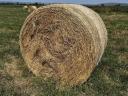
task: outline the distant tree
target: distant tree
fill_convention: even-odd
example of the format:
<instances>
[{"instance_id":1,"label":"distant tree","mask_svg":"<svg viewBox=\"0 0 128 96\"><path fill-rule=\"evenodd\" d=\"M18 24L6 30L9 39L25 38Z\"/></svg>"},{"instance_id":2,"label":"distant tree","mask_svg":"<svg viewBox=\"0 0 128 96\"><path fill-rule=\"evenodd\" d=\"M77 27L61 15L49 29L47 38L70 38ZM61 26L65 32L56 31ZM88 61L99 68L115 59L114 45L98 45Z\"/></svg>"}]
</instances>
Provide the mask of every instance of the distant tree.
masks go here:
<instances>
[{"instance_id":1,"label":"distant tree","mask_svg":"<svg viewBox=\"0 0 128 96\"><path fill-rule=\"evenodd\" d=\"M118 7L122 5L118 4L115 6L119 6Z\"/></svg>"},{"instance_id":2,"label":"distant tree","mask_svg":"<svg viewBox=\"0 0 128 96\"><path fill-rule=\"evenodd\" d=\"M17 2L16 1L16 5L19 5L21 3Z\"/></svg>"},{"instance_id":3,"label":"distant tree","mask_svg":"<svg viewBox=\"0 0 128 96\"><path fill-rule=\"evenodd\" d=\"M101 7L104 7L106 5L102 4L101 3Z\"/></svg>"},{"instance_id":4,"label":"distant tree","mask_svg":"<svg viewBox=\"0 0 128 96\"><path fill-rule=\"evenodd\" d=\"M115 4L117 5L113 6L113 11L117 12L118 11L119 11L120 4Z\"/></svg>"},{"instance_id":5,"label":"distant tree","mask_svg":"<svg viewBox=\"0 0 128 96\"><path fill-rule=\"evenodd\" d=\"M38 2L34 2L36 3L33 5L38 6L39 5Z\"/></svg>"}]
</instances>

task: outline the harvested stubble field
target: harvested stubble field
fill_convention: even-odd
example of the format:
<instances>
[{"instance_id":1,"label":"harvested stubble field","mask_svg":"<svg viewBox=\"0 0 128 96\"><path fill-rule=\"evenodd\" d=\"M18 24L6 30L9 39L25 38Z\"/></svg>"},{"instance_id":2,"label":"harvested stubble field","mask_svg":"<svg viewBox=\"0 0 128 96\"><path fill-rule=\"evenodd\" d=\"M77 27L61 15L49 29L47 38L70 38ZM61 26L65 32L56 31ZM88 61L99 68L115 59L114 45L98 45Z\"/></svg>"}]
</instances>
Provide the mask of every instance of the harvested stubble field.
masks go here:
<instances>
[{"instance_id":1,"label":"harvested stubble field","mask_svg":"<svg viewBox=\"0 0 128 96\"><path fill-rule=\"evenodd\" d=\"M21 55L19 45L19 33L22 25L28 13L22 9L22 6L6 5L0 5L0 96L128 96L128 13L122 12L117 12L105 13L101 12L100 15L105 23L106 26L108 31L108 42L107 47L103 56L99 64L96 68L91 76L88 80L88 81L81 85L71 88L62 91L62 90L55 89L55 84L57 83L49 79L48 81L44 81L40 78L33 75L31 71L29 71Z\"/></svg>"}]
</instances>

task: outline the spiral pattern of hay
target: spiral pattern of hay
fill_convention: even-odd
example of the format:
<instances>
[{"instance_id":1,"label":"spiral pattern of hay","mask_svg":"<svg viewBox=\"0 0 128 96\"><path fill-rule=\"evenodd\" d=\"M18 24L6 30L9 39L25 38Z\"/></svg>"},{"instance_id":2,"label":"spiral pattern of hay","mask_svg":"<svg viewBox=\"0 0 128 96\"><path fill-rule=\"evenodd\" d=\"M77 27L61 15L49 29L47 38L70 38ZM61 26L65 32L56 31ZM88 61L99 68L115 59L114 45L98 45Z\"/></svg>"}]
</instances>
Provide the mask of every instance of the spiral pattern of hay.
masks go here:
<instances>
[{"instance_id":1,"label":"spiral pattern of hay","mask_svg":"<svg viewBox=\"0 0 128 96\"><path fill-rule=\"evenodd\" d=\"M21 30L20 39L20 45L22 54L30 70L37 76L41 76L45 79L52 77L59 82L60 85L65 86L71 86L75 85L80 84L86 81L99 61L104 51L105 45L106 47L107 37L107 32L104 24L102 20L99 15L90 9L82 6L81 5L69 4L52 4L54 5L49 5L41 7L36 10L29 15L25 21L23 26Z\"/></svg>"}]
</instances>

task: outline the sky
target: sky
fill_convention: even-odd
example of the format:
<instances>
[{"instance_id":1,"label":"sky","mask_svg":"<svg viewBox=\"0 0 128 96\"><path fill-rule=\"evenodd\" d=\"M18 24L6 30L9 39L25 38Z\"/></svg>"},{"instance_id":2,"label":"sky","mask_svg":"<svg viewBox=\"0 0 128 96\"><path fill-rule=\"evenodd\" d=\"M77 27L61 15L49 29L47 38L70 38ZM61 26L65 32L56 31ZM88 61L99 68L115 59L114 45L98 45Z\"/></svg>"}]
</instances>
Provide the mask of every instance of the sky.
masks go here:
<instances>
[{"instance_id":1,"label":"sky","mask_svg":"<svg viewBox=\"0 0 128 96\"><path fill-rule=\"evenodd\" d=\"M0 0L1 1L6 1L19 2L37 2L50 3L72 3L85 4L93 4L106 3L128 3L128 0Z\"/></svg>"}]
</instances>

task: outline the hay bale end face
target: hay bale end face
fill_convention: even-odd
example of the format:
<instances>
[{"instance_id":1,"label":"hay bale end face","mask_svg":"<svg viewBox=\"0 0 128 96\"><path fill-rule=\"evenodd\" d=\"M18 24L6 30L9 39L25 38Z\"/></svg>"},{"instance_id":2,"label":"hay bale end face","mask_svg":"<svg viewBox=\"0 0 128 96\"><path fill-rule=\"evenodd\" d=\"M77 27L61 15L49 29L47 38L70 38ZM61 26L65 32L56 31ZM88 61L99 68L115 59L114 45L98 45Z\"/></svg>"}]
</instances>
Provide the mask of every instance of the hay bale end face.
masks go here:
<instances>
[{"instance_id":1,"label":"hay bale end face","mask_svg":"<svg viewBox=\"0 0 128 96\"><path fill-rule=\"evenodd\" d=\"M20 44L21 52L29 68L36 76L40 76L44 77L44 79L51 77L58 81L61 86L72 86L83 83L87 80L94 69L95 67L98 63L103 53L106 46L107 40L107 32L104 24L102 20L99 15L90 9L86 7L80 6L82 5L68 4L52 4L54 5L49 5L41 7L34 11L29 15L25 21L21 30L20 39Z\"/></svg>"}]
</instances>

